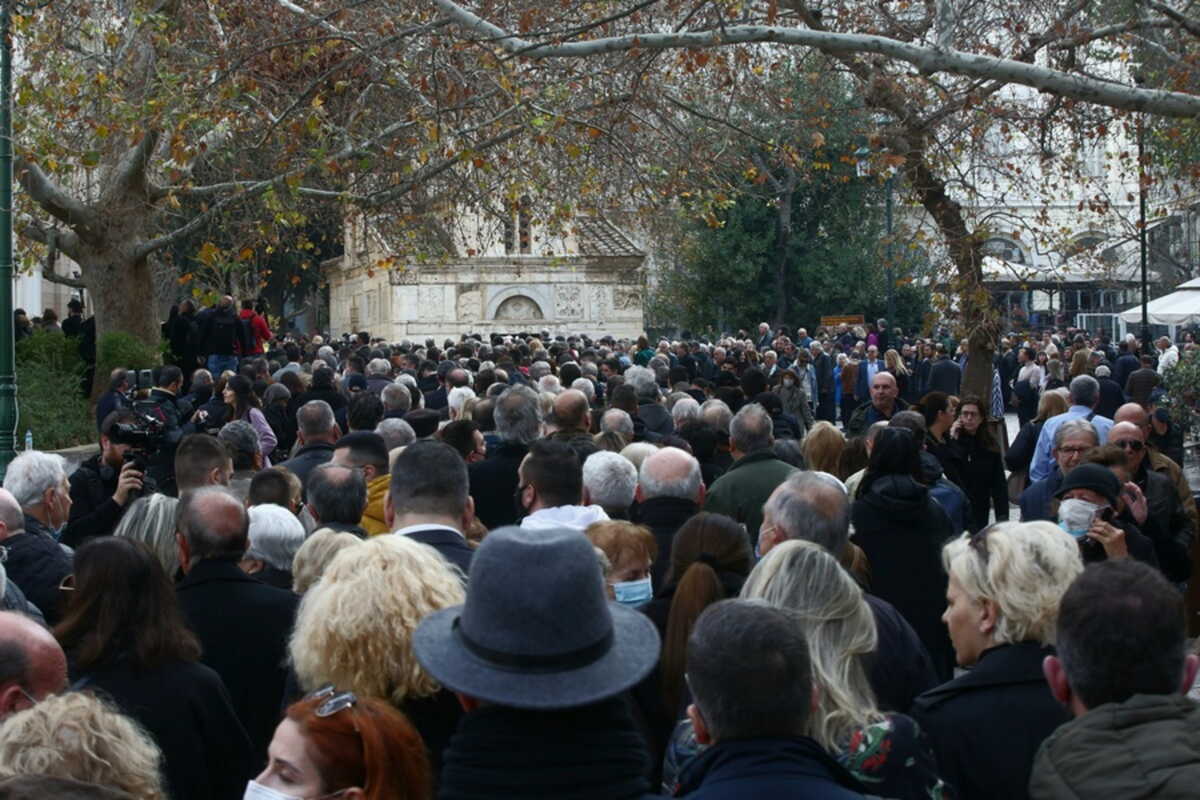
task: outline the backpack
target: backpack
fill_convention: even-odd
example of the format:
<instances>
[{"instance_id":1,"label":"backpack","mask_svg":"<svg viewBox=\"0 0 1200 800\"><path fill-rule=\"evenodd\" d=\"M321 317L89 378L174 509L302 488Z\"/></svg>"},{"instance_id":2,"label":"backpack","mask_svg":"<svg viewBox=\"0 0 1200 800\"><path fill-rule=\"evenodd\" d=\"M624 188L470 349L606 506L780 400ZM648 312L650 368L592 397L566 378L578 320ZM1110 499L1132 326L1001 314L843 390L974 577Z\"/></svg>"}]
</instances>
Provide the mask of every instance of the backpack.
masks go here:
<instances>
[{"instance_id":1,"label":"backpack","mask_svg":"<svg viewBox=\"0 0 1200 800\"><path fill-rule=\"evenodd\" d=\"M210 354L225 355L232 355L235 351L235 347L243 338L240 332L241 322L235 314L229 311L215 310L209 320L209 330L206 339L206 345Z\"/></svg>"}]
</instances>

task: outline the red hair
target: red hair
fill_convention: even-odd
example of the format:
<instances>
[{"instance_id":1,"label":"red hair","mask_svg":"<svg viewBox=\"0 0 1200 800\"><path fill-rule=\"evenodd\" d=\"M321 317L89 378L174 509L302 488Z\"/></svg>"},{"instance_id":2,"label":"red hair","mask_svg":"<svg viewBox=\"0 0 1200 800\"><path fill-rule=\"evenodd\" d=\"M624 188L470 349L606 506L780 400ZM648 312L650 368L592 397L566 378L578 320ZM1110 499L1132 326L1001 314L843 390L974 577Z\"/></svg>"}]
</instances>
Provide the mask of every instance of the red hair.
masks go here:
<instances>
[{"instance_id":1,"label":"red hair","mask_svg":"<svg viewBox=\"0 0 1200 800\"><path fill-rule=\"evenodd\" d=\"M326 717L318 717L315 711L326 698L295 702L287 709L287 717L299 726L308 743L308 754L316 766L327 793L353 787L362 787L368 800L430 800L432 793L431 767L423 740L404 714L377 698L359 698L355 705Z\"/></svg>"}]
</instances>

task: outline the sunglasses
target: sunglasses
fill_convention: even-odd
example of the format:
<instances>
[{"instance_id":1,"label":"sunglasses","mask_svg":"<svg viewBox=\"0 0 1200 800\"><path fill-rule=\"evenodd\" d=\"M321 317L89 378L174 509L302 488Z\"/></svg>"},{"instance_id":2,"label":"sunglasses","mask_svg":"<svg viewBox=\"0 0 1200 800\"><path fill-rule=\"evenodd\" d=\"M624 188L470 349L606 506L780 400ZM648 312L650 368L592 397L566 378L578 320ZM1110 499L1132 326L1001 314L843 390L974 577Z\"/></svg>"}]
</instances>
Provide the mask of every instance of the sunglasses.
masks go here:
<instances>
[{"instance_id":1,"label":"sunglasses","mask_svg":"<svg viewBox=\"0 0 1200 800\"><path fill-rule=\"evenodd\" d=\"M1145 446L1144 442L1136 440L1124 440L1122 441L1111 441L1111 444L1127 449L1131 450L1135 452L1139 452L1143 450Z\"/></svg>"},{"instance_id":2,"label":"sunglasses","mask_svg":"<svg viewBox=\"0 0 1200 800\"><path fill-rule=\"evenodd\" d=\"M359 699L353 692L338 692L333 684L326 684L303 698L307 701L324 700L316 708L314 712L318 718L326 718L334 715L341 711L356 705Z\"/></svg>"}]
</instances>

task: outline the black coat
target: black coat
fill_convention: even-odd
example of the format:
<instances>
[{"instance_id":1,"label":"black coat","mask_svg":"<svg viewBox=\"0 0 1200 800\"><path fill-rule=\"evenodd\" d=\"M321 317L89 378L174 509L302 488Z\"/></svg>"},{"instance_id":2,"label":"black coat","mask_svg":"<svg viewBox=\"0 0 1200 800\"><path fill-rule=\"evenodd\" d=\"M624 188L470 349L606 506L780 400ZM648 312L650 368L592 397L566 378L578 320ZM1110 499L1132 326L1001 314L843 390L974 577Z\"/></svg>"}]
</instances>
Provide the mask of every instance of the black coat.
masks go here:
<instances>
[{"instance_id":1,"label":"black coat","mask_svg":"<svg viewBox=\"0 0 1200 800\"><path fill-rule=\"evenodd\" d=\"M1056 516L1052 513L1051 504L1063 480L1063 476L1058 465L1054 464L1051 474L1043 479L1030 483L1019 497L1019 504L1021 511L1021 521L1026 522L1042 520L1056 522Z\"/></svg>"},{"instance_id":2,"label":"black coat","mask_svg":"<svg viewBox=\"0 0 1200 800\"><path fill-rule=\"evenodd\" d=\"M935 391L941 391L951 395L959 395L962 377L962 369L956 362L949 358L938 358L931 365L927 384L924 388L924 392Z\"/></svg>"},{"instance_id":3,"label":"black coat","mask_svg":"<svg viewBox=\"0 0 1200 800\"><path fill-rule=\"evenodd\" d=\"M7 548L8 554L4 566L8 579L17 584L29 601L40 610L49 626L55 625L62 619L60 583L73 571L73 560L61 547L47 528L35 519L26 515L24 531L8 537L1 543Z\"/></svg>"},{"instance_id":4,"label":"black coat","mask_svg":"<svg viewBox=\"0 0 1200 800\"><path fill-rule=\"evenodd\" d=\"M1111 377L1119 386L1124 387L1129 376L1134 372L1140 368L1140 360L1138 356L1130 353L1124 353L1118 357L1114 365Z\"/></svg>"},{"instance_id":5,"label":"black coat","mask_svg":"<svg viewBox=\"0 0 1200 800\"><path fill-rule=\"evenodd\" d=\"M1037 422L1030 421L1023 425L1005 454L1005 463L1010 471L1026 470L1030 468L1036 448L1036 444L1045 421Z\"/></svg>"},{"instance_id":6,"label":"black coat","mask_svg":"<svg viewBox=\"0 0 1200 800\"><path fill-rule=\"evenodd\" d=\"M976 532L988 524L990 509L995 508L996 521L1007 521L1009 517L1007 486L1001 453L986 447L976 437L962 431L952 445L958 454L964 484L961 486L970 500L972 517L969 523L970 532Z\"/></svg>"},{"instance_id":7,"label":"black coat","mask_svg":"<svg viewBox=\"0 0 1200 800\"><path fill-rule=\"evenodd\" d=\"M67 526L64 530L61 541L71 547L77 547L89 538L111 534L128 506L120 506L113 498L118 482L118 471L100 461L102 456L98 454L83 462L69 477L70 491L72 503Z\"/></svg>"},{"instance_id":8,"label":"black coat","mask_svg":"<svg viewBox=\"0 0 1200 800\"><path fill-rule=\"evenodd\" d=\"M277 403L264 407L263 414L275 435L277 440L277 446L274 454L268 454L273 462L282 461L286 459L296 441L298 429L297 421L294 414L289 415L285 405ZM281 455L284 457L277 459L275 455Z\"/></svg>"},{"instance_id":9,"label":"black coat","mask_svg":"<svg viewBox=\"0 0 1200 800\"><path fill-rule=\"evenodd\" d=\"M869 679L880 710L906 713L919 695L937 685L938 678L927 650L914 630L894 606L882 599L871 594L863 594L874 616L877 632L876 650L865 659Z\"/></svg>"},{"instance_id":10,"label":"black coat","mask_svg":"<svg viewBox=\"0 0 1200 800\"><path fill-rule=\"evenodd\" d=\"M1027 789L1035 755L1043 740L1071 716L1053 697L1042 674L1042 660L1052 652L1034 641L996 647L985 651L975 667L959 677L922 695L913 706L913 715L929 738L943 779L953 787L961 800L1018 800L1029 796Z\"/></svg>"},{"instance_id":11,"label":"black coat","mask_svg":"<svg viewBox=\"0 0 1200 800\"><path fill-rule=\"evenodd\" d=\"M296 410L312 400L322 400L329 404L334 414L335 420L340 427L342 433L348 432L348 423L347 418L348 402L345 396L332 387L327 389L311 389L302 393L298 397L294 398Z\"/></svg>"},{"instance_id":12,"label":"black coat","mask_svg":"<svg viewBox=\"0 0 1200 800\"><path fill-rule=\"evenodd\" d=\"M1111 378L1098 378L1100 393L1099 401L1094 408L1095 414L1111 419L1115 416L1117 409L1126 401L1122 385Z\"/></svg>"},{"instance_id":13,"label":"black coat","mask_svg":"<svg viewBox=\"0 0 1200 800\"><path fill-rule=\"evenodd\" d=\"M526 445L502 441L496 449L489 448L487 459L468 466L470 493L474 500L476 515L489 530L517 523L517 513L514 503L514 497L518 484L518 467L529 449Z\"/></svg>"},{"instance_id":14,"label":"black coat","mask_svg":"<svg viewBox=\"0 0 1200 800\"><path fill-rule=\"evenodd\" d=\"M852 507L852 521L855 531L854 542L863 549L872 566L872 592L895 606L912 626L929 652L939 679L950 677L954 661L954 654L946 628L940 619L944 610L947 578L941 564L941 547L954 533L953 526L945 512L934 500L926 487L908 476L884 475L863 486Z\"/></svg>"},{"instance_id":15,"label":"black coat","mask_svg":"<svg viewBox=\"0 0 1200 800\"><path fill-rule=\"evenodd\" d=\"M659 437L671 435L675 432L673 420L670 413L665 406L657 403L640 404L636 416L644 423L647 436L651 442Z\"/></svg>"},{"instance_id":16,"label":"black coat","mask_svg":"<svg viewBox=\"0 0 1200 800\"><path fill-rule=\"evenodd\" d=\"M469 575L470 565L474 550L470 547L462 534L440 528L415 531L404 534L414 540L431 547L439 553L448 562L459 568L465 576Z\"/></svg>"},{"instance_id":17,"label":"black coat","mask_svg":"<svg viewBox=\"0 0 1200 800\"><path fill-rule=\"evenodd\" d=\"M680 498L660 497L646 500L635 507L634 516L636 522L649 528L654 536L658 551L651 568L652 583L656 591L665 585L665 579L671 563L671 548L674 535L685 522L700 511L699 506L693 501Z\"/></svg>"},{"instance_id":18,"label":"black coat","mask_svg":"<svg viewBox=\"0 0 1200 800\"><path fill-rule=\"evenodd\" d=\"M286 679L287 642L291 633L299 600L298 595L265 584L244 573L235 562L206 559L194 564L177 587L180 608L203 648L202 662L218 673L228 689L234 707L250 738L258 764L265 763L267 748L279 720Z\"/></svg>"},{"instance_id":19,"label":"black coat","mask_svg":"<svg viewBox=\"0 0 1200 800\"><path fill-rule=\"evenodd\" d=\"M308 476L317 466L328 462L332 459L334 450L333 445L325 442L314 442L301 447L292 458L277 465L290 471L300 480L302 487L306 487Z\"/></svg>"},{"instance_id":20,"label":"black coat","mask_svg":"<svg viewBox=\"0 0 1200 800\"><path fill-rule=\"evenodd\" d=\"M165 763L164 773L169 795L174 800L235 800L242 797L247 782L265 766L265 762L254 758L250 742L232 707L229 694L218 675L210 668L196 662L176 662L146 671L136 671L119 662L114 666L71 677L86 684L82 688L110 698L121 711L132 718L148 731L162 751Z\"/></svg>"},{"instance_id":21,"label":"black coat","mask_svg":"<svg viewBox=\"0 0 1200 800\"><path fill-rule=\"evenodd\" d=\"M678 795L701 800L847 800L864 797L863 788L853 776L812 739L798 737L793 739L739 739L719 743L703 751L686 763L680 773Z\"/></svg>"}]
</instances>

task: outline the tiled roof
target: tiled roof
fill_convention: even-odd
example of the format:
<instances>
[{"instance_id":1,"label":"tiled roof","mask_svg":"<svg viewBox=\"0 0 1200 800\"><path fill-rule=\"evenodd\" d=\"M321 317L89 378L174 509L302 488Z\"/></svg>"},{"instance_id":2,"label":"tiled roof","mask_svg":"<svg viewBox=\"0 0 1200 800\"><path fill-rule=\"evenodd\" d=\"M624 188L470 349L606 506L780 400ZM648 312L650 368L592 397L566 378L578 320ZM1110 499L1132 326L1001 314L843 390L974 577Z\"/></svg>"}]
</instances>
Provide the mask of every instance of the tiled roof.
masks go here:
<instances>
[{"instance_id":1,"label":"tiled roof","mask_svg":"<svg viewBox=\"0 0 1200 800\"><path fill-rule=\"evenodd\" d=\"M645 254L612 224L601 218L579 218L573 221L580 254L586 256L641 256Z\"/></svg>"}]
</instances>

